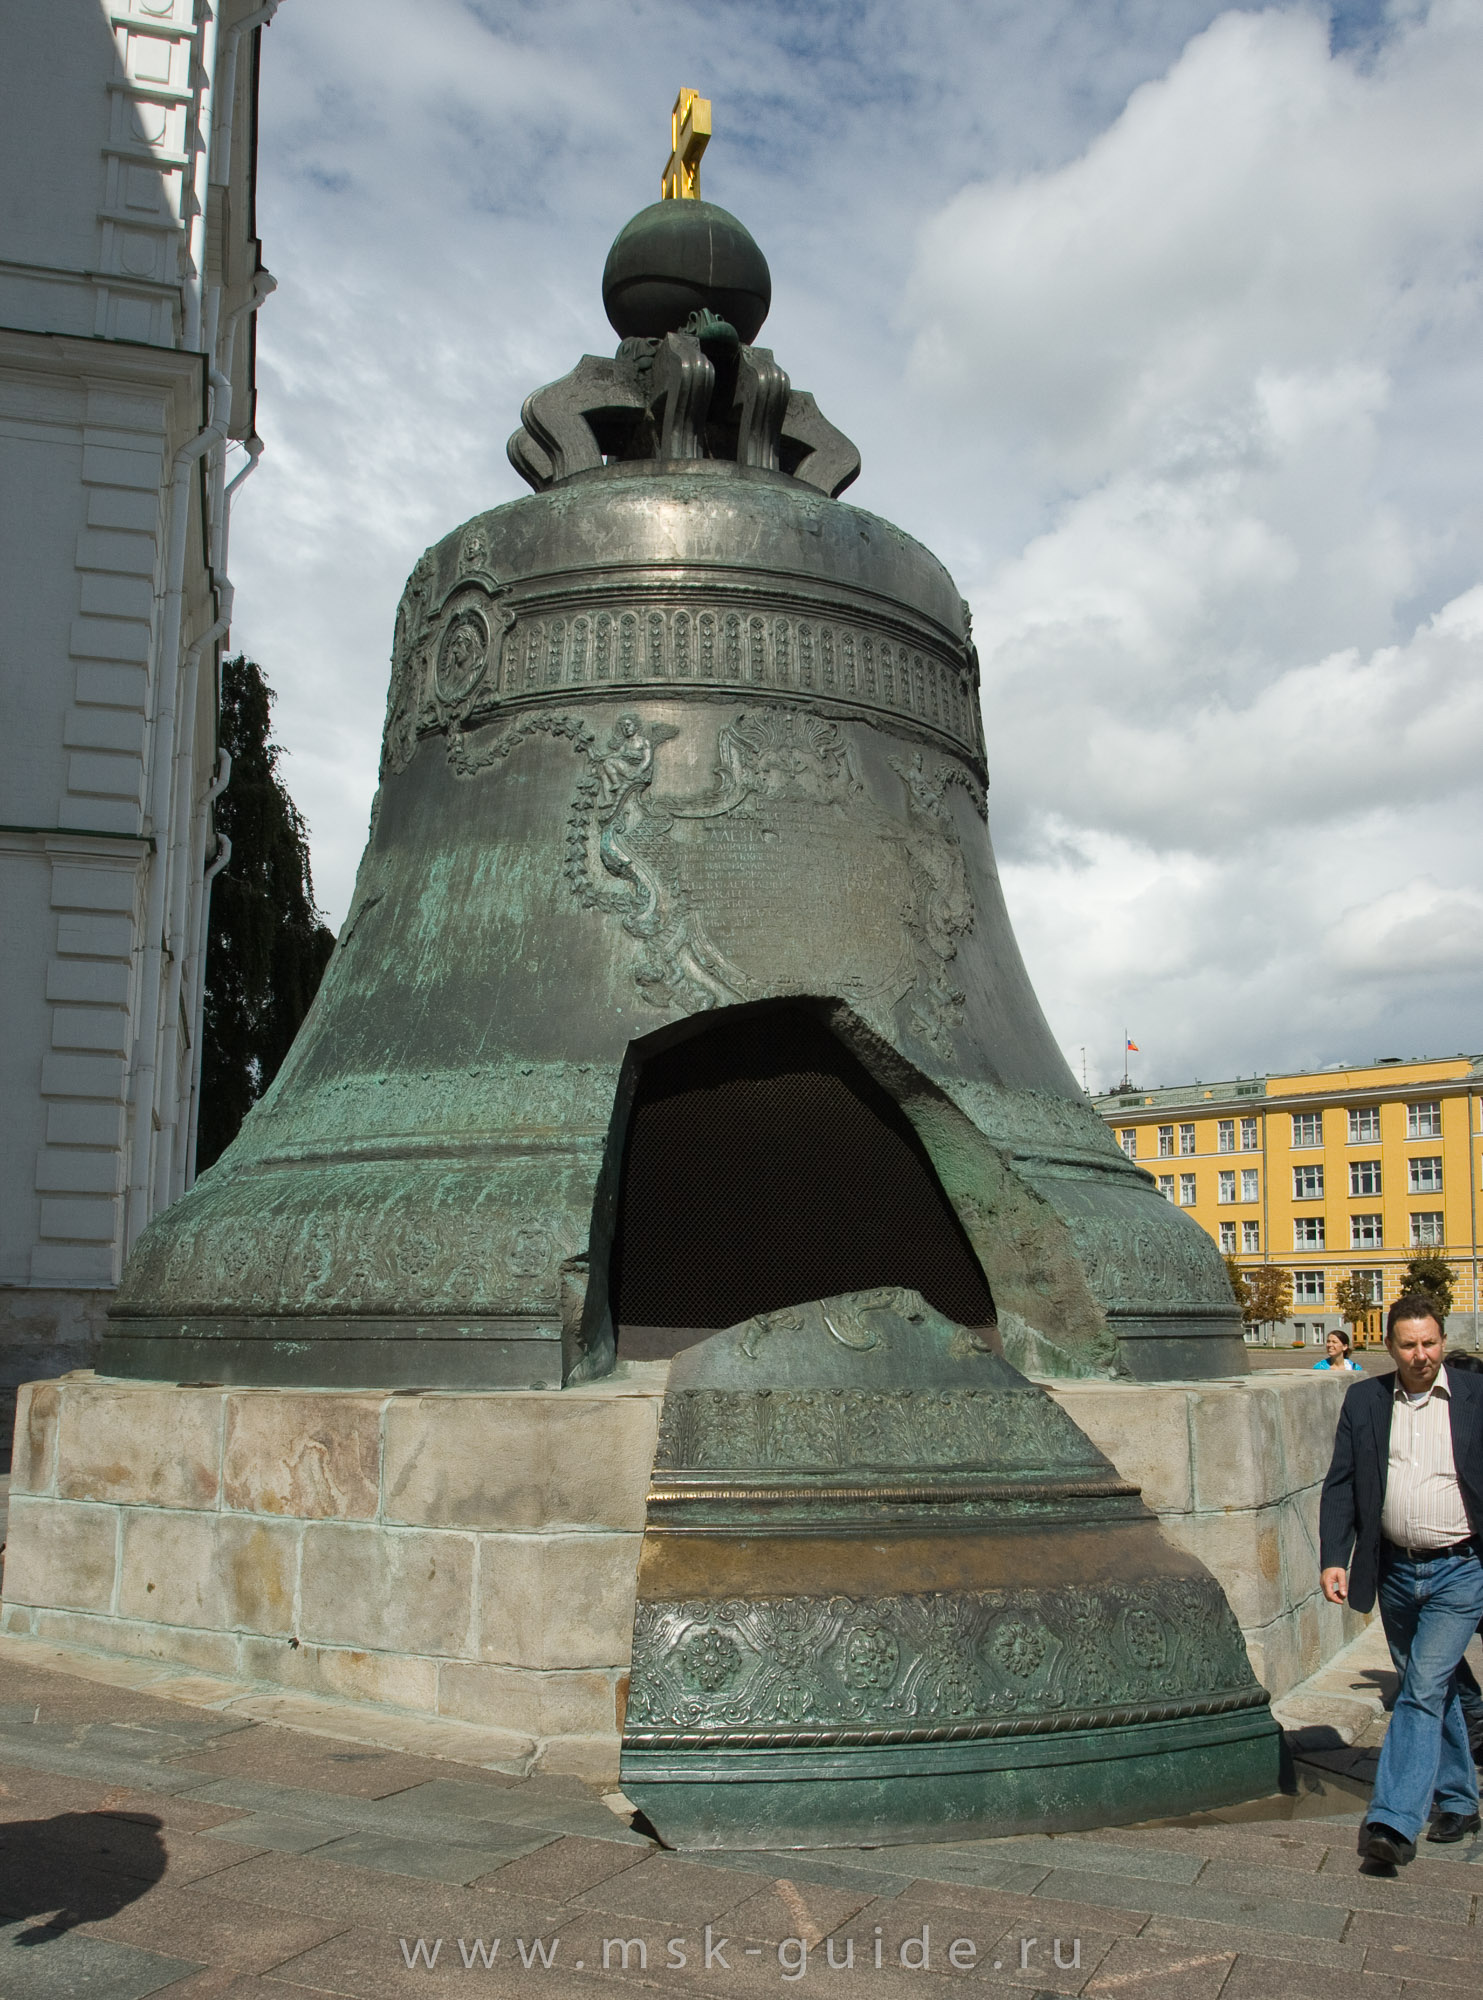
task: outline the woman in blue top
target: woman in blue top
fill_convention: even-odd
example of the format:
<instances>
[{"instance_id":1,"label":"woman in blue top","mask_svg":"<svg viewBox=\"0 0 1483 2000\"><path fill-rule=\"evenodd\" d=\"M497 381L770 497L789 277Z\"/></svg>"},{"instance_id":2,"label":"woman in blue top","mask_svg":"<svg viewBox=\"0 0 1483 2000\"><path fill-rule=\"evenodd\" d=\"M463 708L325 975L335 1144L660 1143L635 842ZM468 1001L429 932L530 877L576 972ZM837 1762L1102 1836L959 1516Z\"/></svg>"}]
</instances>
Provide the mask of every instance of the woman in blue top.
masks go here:
<instances>
[{"instance_id":1,"label":"woman in blue top","mask_svg":"<svg viewBox=\"0 0 1483 2000\"><path fill-rule=\"evenodd\" d=\"M1327 1335L1326 1356L1313 1364L1314 1369L1347 1372L1363 1372L1359 1364L1352 1359L1349 1352L1350 1344L1348 1336L1340 1330L1333 1330Z\"/></svg>"}]
</instances>

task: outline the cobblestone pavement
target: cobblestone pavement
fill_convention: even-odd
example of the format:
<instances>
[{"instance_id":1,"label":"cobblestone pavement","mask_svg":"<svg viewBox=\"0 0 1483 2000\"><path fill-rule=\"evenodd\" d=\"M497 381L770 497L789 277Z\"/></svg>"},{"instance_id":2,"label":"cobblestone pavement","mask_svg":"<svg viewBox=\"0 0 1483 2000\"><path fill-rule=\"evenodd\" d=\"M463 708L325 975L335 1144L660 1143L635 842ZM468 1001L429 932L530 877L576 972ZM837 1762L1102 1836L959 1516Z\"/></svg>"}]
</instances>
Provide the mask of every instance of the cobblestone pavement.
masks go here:
<instances>
[{"instance_id":1,"label":"cobblestone pavement","mask_svg":"<svg viewBox=\"0 0 1483 2000\"><path fill-rule=\"evenodd\" d=\"M615 1989L685 1998L820 1990L892 2000L902 1996L1079 1994L1189 2000L1373 2000L1392 1995L1476 1995L1483 1987L1483 1841L1423 1853L1398 1877L1360 1872L1355 1838L1383 1719L1370 1718L1354 1746L1317 1726L1298 1736L1295 1794L1153 1827L924 1846L698 1858L664 1853L575 1779L529 1778L305 1732L36 1666L9 1651L0 1662L0 2000L299 1999L311 1992L375 2000L587 1995Z\"/></svg>"}]
</instances>

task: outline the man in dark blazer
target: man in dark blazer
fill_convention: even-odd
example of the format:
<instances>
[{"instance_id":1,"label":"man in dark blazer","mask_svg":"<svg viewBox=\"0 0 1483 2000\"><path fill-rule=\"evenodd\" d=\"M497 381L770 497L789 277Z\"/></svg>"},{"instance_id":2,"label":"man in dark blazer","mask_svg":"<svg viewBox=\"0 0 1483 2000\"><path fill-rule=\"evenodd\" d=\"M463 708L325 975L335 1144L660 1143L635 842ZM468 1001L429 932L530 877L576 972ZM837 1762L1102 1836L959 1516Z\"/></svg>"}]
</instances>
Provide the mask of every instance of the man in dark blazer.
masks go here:
<instances>
[{"instance_id":1,"label":"man in dark blazer","mask_svg":"<svg viewBox=\"0 0 1483 2000\"><path fill-rule=\"evenodd\" d=\"M1436 1805L1428 1840L1448 1844L1480 1830L1477 1780L1457 1688L1456 1667L1483 1614L1483 1377L1443 1367L1443 1333L1435 1305L1422 1294L1399 1299L1388 1314L1386 1344L1396 1364L1395 1373L1367 1378L1352 1387L1344 1399L1320 1510L1322 1585L1327 1600L1367 1611L1377 1603L1401 1685L1384 1743L1360 1848L1370 1860L1393 1864L1414 1858L1416 1838Z\"/></svg>"}]
</instances>

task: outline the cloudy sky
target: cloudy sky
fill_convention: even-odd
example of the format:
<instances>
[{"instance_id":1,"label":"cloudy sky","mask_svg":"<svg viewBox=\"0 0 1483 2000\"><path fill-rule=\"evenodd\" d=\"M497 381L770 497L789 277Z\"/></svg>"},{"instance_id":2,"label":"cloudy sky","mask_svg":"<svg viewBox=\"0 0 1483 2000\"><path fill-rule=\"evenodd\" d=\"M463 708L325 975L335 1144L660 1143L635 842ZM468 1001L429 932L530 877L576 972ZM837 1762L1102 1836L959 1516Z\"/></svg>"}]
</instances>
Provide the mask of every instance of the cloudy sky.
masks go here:
<instances>
[{"instance_id":1,"label":"cloudy sky","mask_svg":"<svg viewBox=\"0 0 1483 2000\"><path fill-rule=\"evenodd\" d=\"M405 576L423 547L472 513L523 493L503 454L525 393L612 344L597 282L608 242L657 191L674 91L688 83L715 103L703 188L753 228L774 272L767 344L861 447L865 469L849 500L893 518L944 557L972 605L983 664L993 831L1018 936L1061 1046L1094 1087L1116 1079L1125 1025L1145 1083L1483 1046L1483 0L1375 0L1237 10L1191 0L817 0L286 0L263 41L258 222L279 289L259 318L259 426L269 448L234 517L235 639L274 682L289 785L310 821L318 896L336 925L345 913L373 789L393 615Z\"/></svg>"}]
</instances>

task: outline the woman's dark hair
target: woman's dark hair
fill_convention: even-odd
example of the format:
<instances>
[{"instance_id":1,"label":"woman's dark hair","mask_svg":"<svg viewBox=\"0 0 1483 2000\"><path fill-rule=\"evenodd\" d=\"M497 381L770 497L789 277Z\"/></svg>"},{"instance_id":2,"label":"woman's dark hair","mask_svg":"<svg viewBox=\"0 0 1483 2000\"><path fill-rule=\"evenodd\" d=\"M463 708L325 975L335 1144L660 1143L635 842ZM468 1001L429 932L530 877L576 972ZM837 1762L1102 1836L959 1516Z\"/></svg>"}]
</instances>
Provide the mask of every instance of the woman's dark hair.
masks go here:
<instances>
[{"instance_id":1,"label":"woman's dark hair","mask_svg":"<svg viewBox=\"0 0 1483 2000\"><path fill-rule=\"evenodd\" d=\"M1333 1328L1326 1337L1330 1339L1335 1338L1339 1339L1346 1353L1350 1351L1351 1342L1349 1336L1339 1328Z\"/></svg>"},{"instance_id":2,"label":"woman's dark hair","mask_svg":"<svg viewBox=\"0 0 1483 2000\"><path fill-rule=\"evenodd\" d=\"M1390 1338L1399 1322L1411 1320L1432 1319L1441 1330L1443 1323L1443 1313L1434 1297L1420 1291L1407 1294L1397 1299L1388 1311L1386 1322L1386 1339Z\"/></svg>"},{"instance_id":3,"label":"woman's dark hair","mask_svg":"<svg viewBox=\"0 0 1483 2000\"><path fill-rule=\"evenodd\" d=\"M1444 1357L1445 1366L1450 1369L1455 1369L1470 1373L1483 1373L1483 1359L1477 1354L1465 1351L1450 1351Z\"/></svg>"}]
</instances>

